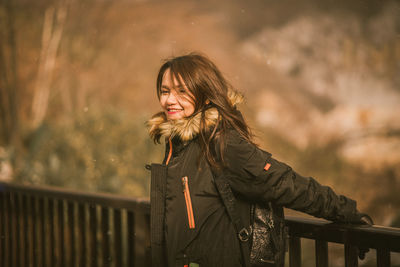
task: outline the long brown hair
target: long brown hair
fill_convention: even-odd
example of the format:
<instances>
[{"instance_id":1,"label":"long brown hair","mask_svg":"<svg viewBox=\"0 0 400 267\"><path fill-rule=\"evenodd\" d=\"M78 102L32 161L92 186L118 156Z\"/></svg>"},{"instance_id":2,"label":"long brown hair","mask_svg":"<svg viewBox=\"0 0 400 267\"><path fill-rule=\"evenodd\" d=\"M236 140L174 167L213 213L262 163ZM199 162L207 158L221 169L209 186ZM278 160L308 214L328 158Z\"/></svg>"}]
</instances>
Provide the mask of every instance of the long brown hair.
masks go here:
<instances>
[{"instance_id":1,"label":"long brown hair","mask_svg":"<svg viewBox=\"0 0 400 267\"><path fill-rule=\"evenodd\" d=\"M235 90L225 78L213 62L205 56L197 53L191 53L189 54L168 59L165 62L160 68L157 79L157 93L159 99L160 97L163 75L169 68L171 77L176 77L179 83L183 83L190 92L193 97L195 108L194 114L201 112L200 130L199 137L201 147L206 159L210 165L219 169L224 163L224 157L223 152L226 139L226 133L228 128L233 128L246 140L251 142L252 136L250 129L239 110L229 100L228 93ZM218 111L220 118L213 129L207 129L205 121L205 110L211 107L215 107ZM215 148L215 143L219 143L219 149Z\"/></svg>"}]
</instances>

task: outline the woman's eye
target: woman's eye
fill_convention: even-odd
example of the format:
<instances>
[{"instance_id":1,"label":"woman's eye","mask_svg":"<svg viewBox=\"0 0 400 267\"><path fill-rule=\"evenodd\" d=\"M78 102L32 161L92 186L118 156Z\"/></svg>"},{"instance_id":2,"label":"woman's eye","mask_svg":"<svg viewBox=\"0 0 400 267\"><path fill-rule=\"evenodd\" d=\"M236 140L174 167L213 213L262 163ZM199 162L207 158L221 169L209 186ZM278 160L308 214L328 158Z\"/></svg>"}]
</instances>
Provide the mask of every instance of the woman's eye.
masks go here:
<instances>
[{"instance_id":1,"label":"woman's eye","mask_svg":"<svg viewBox=\"0 0 400 267\"><path fill-rule=\"evenodd\" d=\"M161 94L164 95L168 94L170 92L167 90L161 90Z\"/></svg>"}]
</instances>

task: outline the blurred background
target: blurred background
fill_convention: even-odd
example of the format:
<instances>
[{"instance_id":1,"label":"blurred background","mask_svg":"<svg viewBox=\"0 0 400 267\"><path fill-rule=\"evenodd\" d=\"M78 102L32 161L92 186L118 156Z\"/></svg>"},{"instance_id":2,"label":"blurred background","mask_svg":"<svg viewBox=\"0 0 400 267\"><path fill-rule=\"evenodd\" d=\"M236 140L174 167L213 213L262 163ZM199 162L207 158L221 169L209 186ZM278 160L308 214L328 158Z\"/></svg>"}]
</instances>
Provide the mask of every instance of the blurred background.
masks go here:
<instances>
[{"instance_id":1,"label":"blurred background","mask_svg":"<svg viewBox=\"0 0 400 267\"><path fill-rule=\"evenodd\" d=\"M150 178L144 164L162 161L164 145L155 145L149 140L145 123L150 116L160 110L155 91L155 81L158 69L165 58L195 51L203 53L213 60L235 87L247 97L241 108L256 135L258 144L305 176L312 176L322 183L332 186L338 193L350 196L357 201L360 209L372 215L377 224L400 227L400 2L363 0L348 1L290 0L279 1L267 0L178 1L135 0L1 0L0 12L0 180L26 184L62 186L73 190L115 193L133 197L148 197Z\"/></svg>"}]
</instances>

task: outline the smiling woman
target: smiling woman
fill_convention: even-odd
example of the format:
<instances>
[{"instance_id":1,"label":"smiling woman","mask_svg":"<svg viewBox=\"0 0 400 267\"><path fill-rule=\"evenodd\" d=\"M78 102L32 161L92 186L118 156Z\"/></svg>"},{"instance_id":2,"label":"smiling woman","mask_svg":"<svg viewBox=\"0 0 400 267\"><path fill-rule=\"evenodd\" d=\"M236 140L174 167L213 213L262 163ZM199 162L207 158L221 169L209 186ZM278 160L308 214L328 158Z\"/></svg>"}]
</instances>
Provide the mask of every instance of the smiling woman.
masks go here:
<instances>
[{"instance_id":1,"label":"smiling woman","mask_svg":"<svg viewBox=\"0 0 400 267\"><path fill-rule=\"evenodd\" d=\"M194 97L190 91L188 90L181 77L179 77L179 81L176 76L173 76L171 72L168 68L164 74L162 79L162 83L160 93L160 103L167 116L167 119L181 119L188 116L192 115L195 109L194 102Z\"/></svg>"},{"instance_id":2,"label":"smiling woman","mask_svg":"<svg viewBox=\"0 0 400 267\"><path fill-rule=\"evenodd\" d=\"M151 138L158 143L162 137L166 142L165 157L162 164L151 164L151 232L152 266L187 267L193 266L208 267L272 266L277 267L284 267L284 246L283 207L292 208L319 217L338 222L364 223L364 215L358 212L355 201L344 196L337 195L331 188L321 185L314 179L301 176L284 163L280 162L254 144L248 127L237 106L242 101L242 97L224 78L216 66L207 57L197 54L189 54L167 60L161 67L157 79L157 94L163 111L154 115L149 122ZM261 217L257 206L268 212L268 217L262 217L263 227L259 227Z\"/></svg>"}]
</instances>

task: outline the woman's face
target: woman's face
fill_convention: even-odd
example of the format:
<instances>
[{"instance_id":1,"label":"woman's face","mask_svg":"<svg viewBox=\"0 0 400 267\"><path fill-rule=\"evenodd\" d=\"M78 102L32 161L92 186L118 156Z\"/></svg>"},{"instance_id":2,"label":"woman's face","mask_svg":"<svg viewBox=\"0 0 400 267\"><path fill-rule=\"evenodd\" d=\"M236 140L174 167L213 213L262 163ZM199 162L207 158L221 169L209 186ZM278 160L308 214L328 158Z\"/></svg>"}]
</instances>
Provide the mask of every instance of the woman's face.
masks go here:
<instances>
[{"instance_id":1,"label":"woman's face","mask_svg":"<svg viewBox=\"0 0 400 267\"><path fill-rule=\"evenodd\" d=\"M193 99L193 95L189 91L183 81L181 82L181 86L175 76L171 78L170 71L171 70L167 69L163 76L160 94L160 103L166 115L168 120L174 120L183 118L192 115L195 109Z\"/></svg>"}]
</instances>

